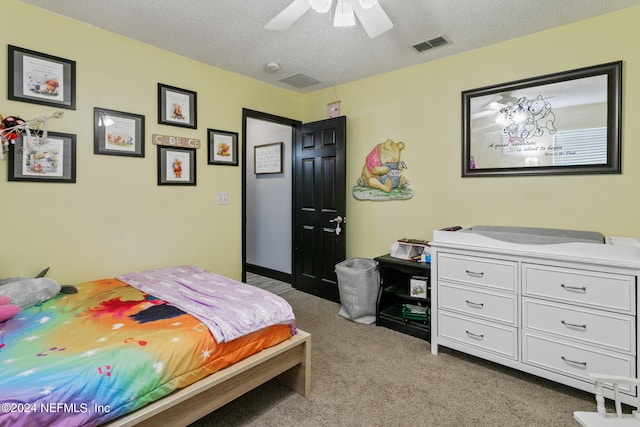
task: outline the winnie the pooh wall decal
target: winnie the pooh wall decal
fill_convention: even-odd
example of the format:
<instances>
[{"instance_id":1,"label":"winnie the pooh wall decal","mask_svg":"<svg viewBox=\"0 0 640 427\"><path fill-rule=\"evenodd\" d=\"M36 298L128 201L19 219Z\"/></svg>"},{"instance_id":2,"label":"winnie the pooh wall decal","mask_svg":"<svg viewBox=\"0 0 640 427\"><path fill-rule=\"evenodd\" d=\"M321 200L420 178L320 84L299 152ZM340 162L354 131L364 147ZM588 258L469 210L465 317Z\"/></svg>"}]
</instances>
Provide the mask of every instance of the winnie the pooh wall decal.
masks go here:
<instances>
[{"instance_id":1,"label":"winnie the pooh wall decal","mask_svg":"<svg viewBox=\"0 0 640 427\"><path fill-rule=\"evenodd\" d=\"M390 200L405 200L413 197L413 189L403 173L407 166L401 159L401 152L405 147L404 142L395 142L388 138L385 142L376 145L366 157L362 172L353 188L353 197L359 200L387 201Z\"/></svg>"}]
</instances>

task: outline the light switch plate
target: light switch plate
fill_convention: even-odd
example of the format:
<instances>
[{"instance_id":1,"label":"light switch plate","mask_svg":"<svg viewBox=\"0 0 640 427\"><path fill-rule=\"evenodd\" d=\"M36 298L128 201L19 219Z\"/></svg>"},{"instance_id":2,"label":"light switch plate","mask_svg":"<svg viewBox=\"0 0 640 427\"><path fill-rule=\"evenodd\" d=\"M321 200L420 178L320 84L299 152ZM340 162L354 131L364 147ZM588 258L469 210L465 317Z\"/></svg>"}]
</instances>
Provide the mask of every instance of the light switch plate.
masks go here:
<instances>
[{"instance_id":1,"label":"light switch plate","mask_svg":"<svg viewBox=\"0 0 640 427\"><path fill-rule=\"evenodd\" d=\"M218 192L217 195L217 204L220 205L228 205L228 193L226 192Z\"/></svg>"}]
</instances>

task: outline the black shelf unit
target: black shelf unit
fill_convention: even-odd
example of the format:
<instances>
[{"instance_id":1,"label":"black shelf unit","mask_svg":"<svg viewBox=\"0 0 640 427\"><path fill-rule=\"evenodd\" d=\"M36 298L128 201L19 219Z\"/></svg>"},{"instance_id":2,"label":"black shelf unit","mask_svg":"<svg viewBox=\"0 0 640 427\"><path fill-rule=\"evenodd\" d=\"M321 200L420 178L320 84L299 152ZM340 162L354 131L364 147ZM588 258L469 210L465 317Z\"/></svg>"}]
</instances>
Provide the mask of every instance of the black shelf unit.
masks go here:
<instances>
[{"instance_id":1,"label":"black shelf unit","mask_svg":"<svg viewBox=\"0 0 640 427\"><path fill-rule=\"evenodd\" d=\"M431 307L430 292L431 285L430 272L431 268L430 263L424 263L394 258L387 254L374 258L378 265L381 283L376 312L376 325L385 327L429 341L431 337L430 318L425 322L403 319L402 314L402 305L406 303ZM427 299L409 296L409 284L412 276L427 277Z\"/></svg>"}]
</instances>

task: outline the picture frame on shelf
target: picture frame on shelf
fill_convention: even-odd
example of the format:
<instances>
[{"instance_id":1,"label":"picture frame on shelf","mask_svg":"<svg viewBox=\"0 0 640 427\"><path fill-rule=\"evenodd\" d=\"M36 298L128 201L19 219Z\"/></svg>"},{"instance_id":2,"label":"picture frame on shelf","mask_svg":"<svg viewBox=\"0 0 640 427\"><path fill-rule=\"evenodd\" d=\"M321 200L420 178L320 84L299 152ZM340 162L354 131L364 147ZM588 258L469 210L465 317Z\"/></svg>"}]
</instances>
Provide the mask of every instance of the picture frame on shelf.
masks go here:
<instances>
[{"instance_id":1,"label":"picture frame on shelf","mask_svg":"<svg viewBox=\"0 0 640 427\"><path fill-rule=\"evenodd\" d=\"M31 134L23 133L15 140L15 144L10 144L8 160L8 181L41 182L76 183L76 135L49 131L44 141L41 134Z\"/></svg>"},{"instance_id":2,"label":"picture frame on shelf","mask_svg":"<svg viewBox=\"0 0 640 427\"><path fill-rule=\"evenodd\" d=\"M208 164L213 165L219 165L238 166L238 133L234 132L212 129L207 129Z\"/></svg>"},{"instance_id":3,"label":"picture frame on shelf","mask_svg":"<svg viewBox=\"0 0 640 427\"><path fill-rule=\"evenodd\" d=\"M196 186L196 149L190 148L181 148L165 146L158 146L158 185L175 185Z\"/></svg>"},{"instance_id":4,"label":"picture frame on shelf","mask_svg":"<svg viewBox=\"0 0 640 427\"><path fill-rule=\"evenodd\" d=\"M413 276L410 278L409 291L409 296L416 298L427 299L427 292L428 278L419 276Z\"/></svg>"},{"instance_id":5,"label":"picture frame on shelf","mask_svg":"<svg viewBox=\"0 0 640 427\"><path fill-rule=\"evenodd\" d=\"M27 49L15 46L9 44L8 49L8 99L17 101L75 110L76 106L76 62L71 60Z\"/></svg>"},{"instance_id":6,"label":"picture frame on shelf","mask_svg":"<svg viewBox=\"0 0 640 427\"><path fill-rule=\"evenodd\" d=\"M141 157L145 157L145 116L141 115L103 108L94 107L94 154L99 154L119 156Z\"/></svg>"},{"instance_id":7,"label":"picture frame on shelf","mask_svg":"<svg viewBox=\"0 0 640 427\"><path fill-rule=\"evenodd\" d=\"M254 174L258 175L263 174L273 174L282 173L283 150L284 146L283 142L275 142L277 143L272 143L254 146Z\"/></svg>"},{"instance_id":8,"label":"picture frame on shelf","mask_svg":"<svg viewBox=\"0 0 640 427\"><path fill-rule=\"evenodd\" d=\"M197 129L197 93L193 91L163 84L158 82L158 123L168 125L188 128Z\"/></svg>"}]
</instances>

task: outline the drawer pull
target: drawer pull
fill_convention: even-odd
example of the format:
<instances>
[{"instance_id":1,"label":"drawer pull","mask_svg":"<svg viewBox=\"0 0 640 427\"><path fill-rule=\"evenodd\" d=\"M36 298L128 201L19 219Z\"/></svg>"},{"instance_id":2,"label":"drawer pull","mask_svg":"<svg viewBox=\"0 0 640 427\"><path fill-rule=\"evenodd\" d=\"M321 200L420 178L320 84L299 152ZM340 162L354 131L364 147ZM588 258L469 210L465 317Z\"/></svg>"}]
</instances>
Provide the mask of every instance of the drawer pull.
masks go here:
<instances>
[{"instance_id":1,"label":"drawer pull","mask_svg":"<svg viewBox=\"0 0 640 427\"><path fill-rule=\"evenodd\" d=\"M571 291L575 291L586 292L587 289L586 286L575 286L565 285L563 282L560 286L565 289Z\"/></svg>"},{"instance_id":2,"label":"drawer pull","mask_svg":"<svg viewBox=\"0 0 640 427\"><path fill-rule=\"evenodd\" d=\"M465 332L469 337L481 340L484 338L484 334L476 334L467 330Z\"/></svg>"},{"instance_id":3,"label":"drawer pull","mask_svg":"<svg viewBox=\"0 0 640 427\"><path fill-rule=\"evenodd\" d=\"M569 359L568 359L563 355L562 354L561 359L567 363L576 365L580 365L586 368L587 364L587 362L586 361L580 362L581 361L576 361Z\"/></svg>"},{"instance_id":4,"label":"drawer pull","mask_svg":"<svg viewBox=\"0 0 640 427\"><path fill-rule=\"evenodd\" d=\"M474 277L483 277L484 273L485 272L476 272L468 270L465 270L468 275Z\"/></svg>"},{"instance_id":5,"label":"drawer pull","mask_svg":"<svg viewBox=\"0 0 640 427\"><path fill-rule=\"evenodd\" d=\"M470 306L479 308L483 308L484 304L484 303L479 302L481 303L471 301L469 300L465 300L466 303Z\"/></svg>"},{"instance_id":6,"label":"drawer pull","mask_svg":"<svg viewBox=\"0 0 640 427\"><path fill-rule=\"evenodd\" d=\"M561 323L564 325L568 327L578 328L586 330L587 326L586 324L577 324L566 322L565 320L561 320Z\"/></svg>"}]
</instances>

